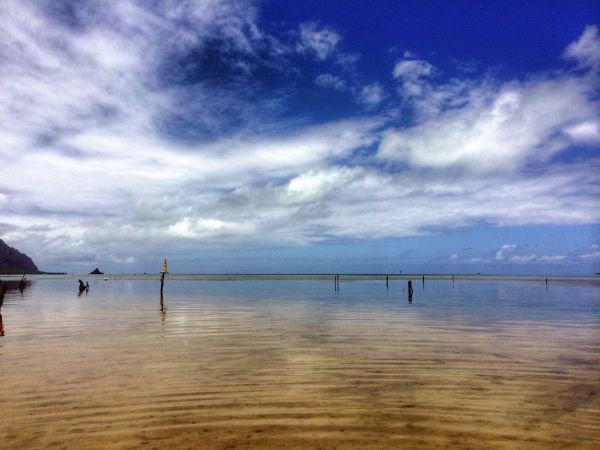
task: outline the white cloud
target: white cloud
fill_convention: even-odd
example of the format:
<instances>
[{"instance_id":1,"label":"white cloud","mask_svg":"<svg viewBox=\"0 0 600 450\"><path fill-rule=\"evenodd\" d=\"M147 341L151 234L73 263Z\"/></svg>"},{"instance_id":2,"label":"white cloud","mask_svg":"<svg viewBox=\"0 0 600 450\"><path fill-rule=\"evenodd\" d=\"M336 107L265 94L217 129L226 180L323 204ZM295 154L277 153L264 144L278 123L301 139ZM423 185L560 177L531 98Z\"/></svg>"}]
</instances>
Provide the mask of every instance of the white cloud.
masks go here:
<instances>
[{"instance_id":1,"label":"white cloud","mask_svg":"<svg viewBox=\"0 0 600 450\"><path fill-rule=\"evenodd\" d=\"M415 123L411 126L386 131L377 153L381 159L406 163L414 167L428 167L440 169L456 167L476 172L489 172L499 170L515 170L530 164L546 161L555 154L575 144L600 145L598 126L600 104L596 95L597 79L588 71L581 73L547 73L521 81L499 82L488 77L480 81L455 79L443 84L434 84L430 77L435 68L422 60L404 60L396 64L394 75L400 82L400 93L403 100L414 109ZM588 68L600 53L600 43L596 27L588 27L578 41L567 48L566 55L586 62Z\"/></svg>"},{"instance_id":2,"label":"white cloud","mask_svg":"<svg viewBox=\"0 0 600 450\"><path fill-rule=\"evenodd\" d=\"M329 74L321 74L315 78L315 84L322 87L332 88L335 90L342 91L347 88L346 83L343 79L338 76L336 76Z\"/></svg>"},{"instance_id":3,"label":"white cloud","mask_svg":"<svg viewBox=\"0 0 600 450\"><path fill-rule=\"evenodd\" d=\"M465 261L465 262L470 263L479 263L483 262L483 258L481 257L472 257L474 258L470 258L466 260Z\"/></svg>"},{"instance_id":4,"label":"white cloud","mask_svg":"<svg viewBox=\"0 0 600 450\"><path fill-rule=\"evenodd\" d=\"M300 25L300 39L297 45L297 50L303 53L309 52L314 54L318 60L324 60L334 52L341 38L335 31L327 28L323 28L319 29L318 25L314 22L306 22Z\"/></svg>"},{"instance_id":5,"label":"white cloud","mask_svg":"<svg viewBox=\"0 0 600 450\"><path fill-rule=\"evenodd\" d=\"M573 125L565 128L564 130L575 142L589 144L600 144L600 121L594 121L590 120Z\"/></svg>"},{"instance_id":6,"label":"white cloud","mask_svg":"<svg viewBox=\"0 0 600 450\"><path fill-rule=\"evenodd\" d=\"M137 260L135 257L131 256L123 258L117 256L113 256L112 259L113 262L119 264L126 264L131 265L129 264L134 264Z\"/></svg>"},{"instance_id":7,"label":"white cloud","mask_svg":"<svg viewBox=\"0 0 600 450\"><path fill-rule=\"evenodd\" d=\"M529 255L515 255L510 258L510 262L518 264L544 263L553 263L564 262L569 258L565 255L560 255L548 256L544 255L540 256L535 254Z\"/></svg>"},{"instance_id":8,"label":"white cloud","mask_svg":"<svg viewBox=\"0 0 600 450\"><path fill-rule=\"evenodd\" d=\"M501 247L496 253L494 257L495 260L500 261L505 259L507 253L513 252L517 250L518 246L514 244L506 244L501 246Z\"/></svg>"},{"instance_id":9,"label":"white cloud","mask_svg":"<svg viewBox=\"0 0 600 450\"><path fill-rule=\"evenodd\" d=\"M363 87L360 92L359 98L362 103L366 105L373 106L379 104L383 100L385 96L383 88L379 83L374 83Z\"/></svg>"},{"instance_id":10,"label":"white cloud","mask_svg":"<svg viewBox=\"0 0 600 450\"><path fill-rule=\"evenodd\" d=\"M514 82L497 85L484 83L469 91L465 97L460 96L461 101L452 98L455 91L463 91L455 85L448 87L449 92L444 92L444 87L432 89L418 101L417 106L423 105L428 111L416 125L407 128L387 131L379 147L378 156L383 159L405 162L415 167L445 168L454 166L478 172L488 172L496 170L514 170L529 162L543 161L577 141L591 138L593 133L589 130L597 117L598 103L591 94L593 86L587 79L573 76L564 76L559 78L534 79L526 82ZM440 105L440 109L432 112L431 105Z\"/></svg>"},{"instance_id":11,"label":"white cloud","mask_svg":"<svg viewBox=\"0 0 600 450\"><path fill-rule=\"evenodd\" d=\"M600 246L596 244L592 244L586 251L582 252L577 255L577 258L581 260L600 260Z\"/></svg>"},{"instance_id":12,"label":"white cloud","mask_svg":"<svg viewBox=\"0 0 600 450\"><path fill-rule=\"evenodd\" d=\"M128 253L138 256L138 252L157 253L166 245L175 250L181 246L181 240L191 239L208 244L225 246L250 242L254 245L303 245L318 242L329 237L360 239L370 239L422 235L437 231L468 227L481 222L498 226L536 224L580 224L600 222L597 200L600 196L600 160L553 167L533 178L525 173L506 178L500 175L458 178L449 173L433 173L429 171L408 171L393 175L374 168L344 166L318 163L322 167L313 170L314 164L291 166L289 174L282 179L270 176L251 177L245 169L218 184L232 186L224 189L210 187L211 183L188 178L154 186L142 183L138 192L119 197L120 186L105 185L107 195L104 202L94 203L88 208L94 214L117 211L116 215L105 218L74 215L37 215L35 211L3 214L2 221L17 228L5 237L16 244L34 241L40 244L34 254L45 260L69 247L67 242L82 242L64 255L75 260L96 256L119 254L127 249ZM505 244L496 255L498 262L508 262L518 249L515 244ZM580 257L579 261L589 261L597 250L591 250ZM40 231L30 228L34 225L51 227ZM38 201L51 200L51 196L40 196ZM549 262L540 257L535 262Z\"/></svg>"},{"instance_id":13,"label":"white cloud","mask_svg":"<svg viewBox=\"0 0 600 450\"><path fill-rule=\"evenodd\" d=\"M456 180L451 174L435 174L427 172L407 172L395 175L372 169L338 166L306 171L281 184L271 183L253 186L245 186L228 194L214 196L194 202L188 197L187 204L195 204L194 211L185 211L189 218L218 217L222 221L239 222L242 218L253 224L254 239L294 243L307 243L319 241L325 236L343 236L351 238L378 238L408 236L428 233L433 229L444 229L469 226L481 222L497 225L518 225L548 223L594 223L600 219L597 201L600 188L595 172L600 166L587 162L553 169L532 179L526 174L507 179L489 176ZM515 244L505 244L496 255L497 261L504 260L518 249Z\"/></svg>"},{"instance_id":14,"label":"white cloud","mask_svg":"<svg viewBox=\"0 0 600 450\"><path fill-rule=\"evenodd\" d=\"M169 227L168 232L176 237L195 239L222 238L229 236L234 236L238 238L241 236L250 234L253 230L251 225L240 222L225 221L213 218L198 218L184 217L183 219Z\"/></svg>"},{"instance_id":15,"label":"white cloud","mask_svg":"<svg viewBox=\"0 0 600 450\"><path fill-rule=\"evenodd\" d=\"M455 261L459 259L459 255L456 253L455 253L449 256L450 261L451 260Z\"/></svg>"},{"instance_id":16,"label":"white cloud","mask_svg":"<svg viewBox=\"0 0 600 450\"><path fill-rule=\"evenodd\" d=\"M408 59L397 62L394 68L393 73L394 78L410 80L414 80L431 76L434 71L434 66L424 60Z\"/></svg>"},{"instance_id":17,"label":"white cloud","mask_svg":"<svg viewBox=\"0 0 600 450\"><path fill-rule=\"evenodd\" d=\"M556 255L550 256L542 255L536 259L540 262L558 262L563 261L567 259L567 255Z\"/></svg>"},{"instance_id":18,"label":"white cloud","mask_svg":"<svg viewBox=\"0 0 600 450\"><path fill-rule=\"evenodd\" d=\"M532 255L525 256L521 256L517 255L511 257L510 260L511 262L520 264L532 262L536 260L537 256L532 254Z\"/></svg>"},{"instance_id":19,"label":"white cloud","mask_svg":"<svg viewBox=\"0 0 600 450\"><path fill-rule=\"evenodd\" d=\"M357 174L357 169L339 168L336 168L325 171L318 171L310 170L297 176L290 180L287 186L287 193L292 201L298 201L319 200L327 193L334 189L339 189L344 184L350 181Z\"/></svg>"},{"instance_id":20,"label":"white cloud","mask_svg":"<svg viewBox=\"0 0 600 450\"><path fill-rule=\"evenodd\" d=\"M578 40L570 44L566 49L563 56L568 59L576 60L581 67L600 68L600 38L597 26L591 25L586 27L583 33Z\"/></svg>"}]
</instances>

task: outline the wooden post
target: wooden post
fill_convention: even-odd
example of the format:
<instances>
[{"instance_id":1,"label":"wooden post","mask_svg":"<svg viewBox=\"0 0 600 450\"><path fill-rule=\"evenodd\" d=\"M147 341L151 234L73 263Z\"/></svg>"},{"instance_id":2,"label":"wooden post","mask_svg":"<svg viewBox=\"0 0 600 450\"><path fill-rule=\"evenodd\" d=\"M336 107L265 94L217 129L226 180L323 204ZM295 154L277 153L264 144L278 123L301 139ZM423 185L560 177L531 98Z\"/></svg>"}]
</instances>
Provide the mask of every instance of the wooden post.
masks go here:
<instances>
[{"instance_id":1,"label":"wooden post","mask_svg":"<svg viewBox=\"0 0 600 450\"><path fill-rule=\"evenodd\" d=\"M165 258L162 265L161 274L161 286L160 290L161 296L161 307L162 305L162 299L164 284L165 276L168 271L166 258Z\"/></svg>"}]
</instances>

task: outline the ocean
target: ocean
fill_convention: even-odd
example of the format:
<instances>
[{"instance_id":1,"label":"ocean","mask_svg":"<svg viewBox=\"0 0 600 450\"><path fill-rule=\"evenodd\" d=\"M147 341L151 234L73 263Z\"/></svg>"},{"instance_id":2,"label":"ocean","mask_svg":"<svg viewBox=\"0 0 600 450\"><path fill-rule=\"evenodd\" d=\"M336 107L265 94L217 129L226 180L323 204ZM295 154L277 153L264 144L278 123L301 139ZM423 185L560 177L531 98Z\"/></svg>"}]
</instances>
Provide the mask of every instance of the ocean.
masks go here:
<instances>
[{"instance_id":1,"label":"ocean","mask_svg":"<svg viewBox=\"0 0 600 450\"><path fill-rule=\"evenodd\" d=\"M91 289L79 295L76 277L32 277L25 291L8 290L1 312L0 343L0 447L4 449L43 448L491 448L600 448L600 280L591 278L565 279L478 277L412 277L413 295L409 302L406 276L391 278L387 286L384 277L343 276L337 290L332 276L168 276L162 300L157 276L84 277Z\"/></svg>"}]
</instances>

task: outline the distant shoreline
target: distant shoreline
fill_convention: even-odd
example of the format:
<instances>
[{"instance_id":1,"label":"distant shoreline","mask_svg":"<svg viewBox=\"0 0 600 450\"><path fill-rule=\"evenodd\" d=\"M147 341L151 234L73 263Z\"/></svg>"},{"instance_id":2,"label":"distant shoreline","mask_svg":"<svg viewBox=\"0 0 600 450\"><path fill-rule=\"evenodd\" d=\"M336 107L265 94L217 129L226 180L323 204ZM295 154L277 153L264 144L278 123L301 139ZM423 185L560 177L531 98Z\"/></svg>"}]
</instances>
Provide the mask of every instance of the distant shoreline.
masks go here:
<instances>
[{"instance_id":1,"label":"distant shoreline","mask_svg":"<svg viewBox=\"0 0 600 450\"><path fill-rule=\"evenodd\" d=\"M600 287L600 277L592 275L588 276L566 276L514 275L473 274L373 274L340 273L340 281L344 282L361 281L384 281L388 276L390 282L412 280L419 283L425 275L425 281L489 281L517 281L544 282L548 279L548 283L555 282L580 282L596 284ZM301 274L262 274L224 273L222 274L168 274L167 281L332 281L335 273ZM160 273L154 274L104 274L100 275L78 274L45 274L27 275L28 280L66 280L84 278L91 280L109 280L160 281ZM0 275L0 279L20 279L23 274L14 274L12 275Z\"/></svg>"}]
</instances>

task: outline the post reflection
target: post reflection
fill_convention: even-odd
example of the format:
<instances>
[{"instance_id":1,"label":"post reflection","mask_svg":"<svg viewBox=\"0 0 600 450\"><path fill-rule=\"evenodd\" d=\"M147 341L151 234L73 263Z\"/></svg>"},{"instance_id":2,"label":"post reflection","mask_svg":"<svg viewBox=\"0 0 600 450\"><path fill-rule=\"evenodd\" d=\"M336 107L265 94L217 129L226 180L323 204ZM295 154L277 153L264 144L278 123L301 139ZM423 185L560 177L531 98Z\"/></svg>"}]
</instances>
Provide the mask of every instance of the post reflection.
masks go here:
<instances>
[{"instance_id":1,"label":"post reflection","mask_svg":"<svg viewBox=\"0 0 600 450\"><path fill-rule=\"evenodd\" d=\"M164 305L164 297L162 292L161 291L160 298L160 317L161 321L162 331L164 331L164 327L165 323L167 309Z\"/></svg>"},{"instance_id":2,"label":"post reflection","mask_svg":"<svg viewBox=\"0 0 600 450\"><path fill-rule=\"evenodd\" d=\"M6 336L5 335L4 328L2 318L2 314L0 314L0 337Z\"/></svg>"}]
</instances>

